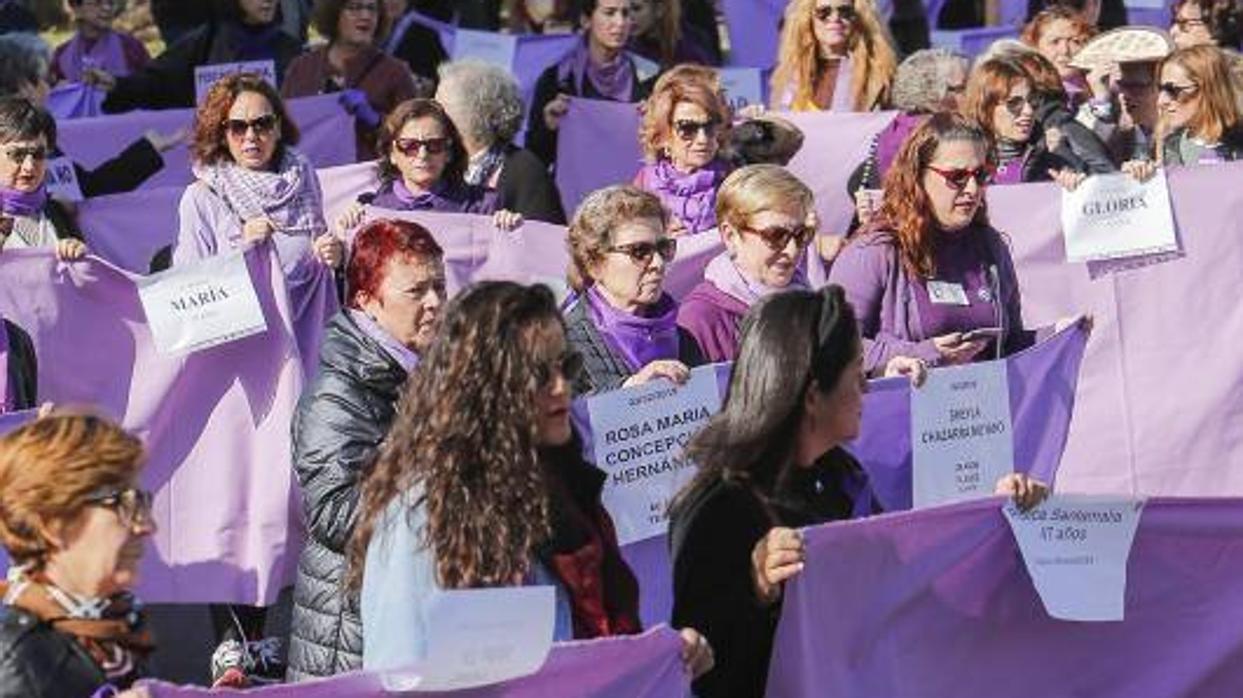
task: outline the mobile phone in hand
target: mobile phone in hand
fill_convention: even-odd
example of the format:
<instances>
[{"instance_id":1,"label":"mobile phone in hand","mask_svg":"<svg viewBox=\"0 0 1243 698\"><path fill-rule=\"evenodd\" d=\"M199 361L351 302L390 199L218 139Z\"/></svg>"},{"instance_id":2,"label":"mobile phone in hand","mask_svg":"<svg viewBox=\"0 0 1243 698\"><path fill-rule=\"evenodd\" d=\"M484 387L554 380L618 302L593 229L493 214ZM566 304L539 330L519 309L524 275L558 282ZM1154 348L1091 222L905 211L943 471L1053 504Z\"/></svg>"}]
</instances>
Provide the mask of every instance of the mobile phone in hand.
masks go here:
<instances>
[{"instance_id":1,"label":"mobile phone in hand","mask_svg":"<svg viewBox=\"0 0 1243 698\"><path fill-rule=\"evenodd\" d=\"M963 333L961 337L961 342L969 342L993 340L1002 336L1003 332L1002 328L998 327L986 327L979 328Z\"/></svg>"}]
</instances>

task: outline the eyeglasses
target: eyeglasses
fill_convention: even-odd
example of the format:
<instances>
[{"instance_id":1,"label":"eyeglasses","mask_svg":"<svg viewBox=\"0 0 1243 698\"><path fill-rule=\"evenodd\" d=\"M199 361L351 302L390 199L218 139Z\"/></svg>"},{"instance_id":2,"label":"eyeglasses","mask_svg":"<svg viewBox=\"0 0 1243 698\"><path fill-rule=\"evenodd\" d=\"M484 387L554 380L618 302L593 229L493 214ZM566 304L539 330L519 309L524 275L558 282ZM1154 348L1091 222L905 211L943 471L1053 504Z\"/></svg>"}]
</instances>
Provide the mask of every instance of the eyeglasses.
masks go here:
<instances>
[{"instance_id":1,"label":"eyeglasses","mask_svg":"<svg viewBox=\"0 0 1243 698\"><path fill-rule=\"evenodd\" d=\"M1181 32L1188 32L1194 29L1207 26L1203 18L1183 18L1181 19L1175 19L1174 23Z\"/></svg>"},{"instance_id":2,"label":"eyeglasses","mask_svg":"<svg viewBox=\"0 0 1243 698\"><path fill-rule=\"evenodd\" d=\"M279 121L276 114L266 114L250 120L240 119L227 119L224 124L229 134L237 139L245 136L249 130L253 129L257 137L263 137L272 133Z\"/></svg>"},{"instance_id":3,"label":"eyeglasses","mask_svg":"<svg viewBox=\"0 0 1243 698\"><path fill-rule=\"evenodd\" d=\"M378 5L370 3L348 3L343 6L343 11L358 14L368 13L369 14L379 14L379 9Z\"/></svg>"},{"instance_id":4,"label":"eyeglasses","mask_svg":"<svg viewBox=\"0 0 1243 698\"><path fill-rule=\"evenodd\" d=\"M548 386L552 384L555 371L568 382L573 383L583 370L583 357L579 352L572 350L567 350L552 361L540 364L536 370L536 378L540 386Z\"/></svg>"},{"instance_id":5,"label":"eyeglasses","mask_svg":"<svg viewBox=\"0 0 1243 698\"><path fill-rule=\"evenodd\" d=\"M153 497L151 492L135 488L118 489L114 488L108 488L95 493L86 498L86 503L115 510L122 524L131 528L151 522Z\"/></svg>"},{"instance_id":6,"label":"eyeglasses","mask_svg":"<svg viewBox=\"0 0 1243 698\"><path fill-rule=\"evenodd\" d=\"M677 247L677 238L664 237L652 242L638 242L608 247L607 251L626 255L635 263L645 266L650 263L655 254L659 254L665 262L671 262L676 255Z\"/></svg>"},{"instance_id":7,"label":"eyeglasses","mask_svg":"<svg viewBox=\"0 0 1243 698\"><path fill-rule=\"evenodd\" d=\"M1194 94L1198 90L1198 86L1193 84L1187 85L1180 85L1170 82L1162 82L1158 88L1160 93L1166 95L1171 99L1180 103L1188 101Z\"/></svg>"},{"instance_id":8,"label":"eyeglasses","mask_svg":"<svg viewBox=\"0 0 1243 698\"><path fill-rule=\"evenodd\" d=\"M45 161L48 155L48 149L44 146L36 146L20 147L5 148L5 154L10 163L17 165L23 165L28 158L33 159L36 163Z\"/></svg>"},{"instance_id":9,"label":"eyeglasses","mask_svg":"<svg viewBox=\"0 0 1243 698\"><path fill-rule=\"evenodd\" d=\"M797 248L802 248L809 244L815 233L814 229L805 225L799 225L791 228L776 226L763 229L742 228L743 232L752 234L762 239L770 249L777 251L784 250L793 239Z\"/></svg>"},{"instance_id":10,"label":"eyeglasses","mask_svg":"<svg viewBox=\"0 0 1243 698\"><path fill-rule=\"evenodd\" d=\"M821 22L827 22L836 15L842 22L853 22L857 15L855 8L851 5L828 5L818 7L814 10L814 14L817 20Z\"/></svg>"},{"instance_id":11,"label":"eyeglasses","mask_svg":"<svg viewBox=\"0 0 1243 698\"><path fill-rule=\"evenodd\" d=\"M716 119L710 119L706 121L698 121L681 119L676 121L672 124L678 137L684 141L693 141L699 133L703 133L706 139L710 139L714 138L720 125Z\"/></svg>"},{"instance_id":12,"label":"eyeglasses","mask_svg":"<svg viewBox=\"0 0 1243 698\"><path fill-rule=\"evenodd\" d=\"M1008 112L1014 117L1020 117L1023 111L1024 105L1030 106L1034 110L1038 108L1040 104L1040 99L1035 93L1024 96L1016 96L1006 99L1003 104Z\"/></svg>"},{"instance_id":13,"label":"eyeglasses","mask_svg":"<svg viewBox=\"0 0 1243 698\"><path fill-rule=\"evenodd\" d=\"M974 179L979 187L985 187L992 179L994 171L992 166L987 164L974 168L965 168L943 169L930 165L926 166L929 170L941 176L948 187L956 191L960 191L964 189L969 181Z\"/></svg>"},{"instance_id":14,"label":"eyeglasses","mask_svg":"<svg viewBox=\"0 0 1243 698\"><path fill-rule=\"evenodd\" d=\"M417 155L420 149L425 150L428 155L437 155L445 153L449 149L450 139L445 137L424 139L407 139L399 138L394 141L394 148L406 156L413 157Z\"/></svg>"}]
</instances>

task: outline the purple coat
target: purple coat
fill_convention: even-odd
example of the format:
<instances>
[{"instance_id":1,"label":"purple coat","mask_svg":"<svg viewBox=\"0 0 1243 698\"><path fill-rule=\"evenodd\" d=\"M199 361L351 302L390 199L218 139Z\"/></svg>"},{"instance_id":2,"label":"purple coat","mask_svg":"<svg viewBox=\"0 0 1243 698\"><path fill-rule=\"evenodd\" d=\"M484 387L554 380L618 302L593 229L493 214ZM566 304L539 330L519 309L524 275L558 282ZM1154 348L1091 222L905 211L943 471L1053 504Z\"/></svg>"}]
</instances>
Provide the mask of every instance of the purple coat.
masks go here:
<instances>
[{"instance_id":1,"label":"purple coat","mask_svg":"<svg viewBox=\"0 0 1243 698\"><path fill-rule=\"evenodd\" d=\"M749 308L745 303L725 293L708 281L703 281L682 299L677 318L677 324L695 338L709 363L732 361L736 358L739 346L741 321Z\"/></svg>"},{"instance_id":2,"label":"purple coat","mask_svg":"<svg viewBox=\"0 0 1243 698\"><path fill-rule=\"evenodd\" d=\"M829 282L841 285L856 314L863 340L865 372L872 373L882 371L890 359L898 355L923 359L933 366L939 365L941 357L932 340L924 330L912 285L923 281L909 276L899 259L897 248L891 242L892 232L872 231L853 239L839 254L830 271ZM1031 345L1036 341L1035 333L1026 331L1023 325L1019 287L1010 251L1002 235L991 227L980 227L970 233L982 235L997 272L1003 311L1004 342L1003 353L1007 355Z\"/></svg>"}]
</instances>

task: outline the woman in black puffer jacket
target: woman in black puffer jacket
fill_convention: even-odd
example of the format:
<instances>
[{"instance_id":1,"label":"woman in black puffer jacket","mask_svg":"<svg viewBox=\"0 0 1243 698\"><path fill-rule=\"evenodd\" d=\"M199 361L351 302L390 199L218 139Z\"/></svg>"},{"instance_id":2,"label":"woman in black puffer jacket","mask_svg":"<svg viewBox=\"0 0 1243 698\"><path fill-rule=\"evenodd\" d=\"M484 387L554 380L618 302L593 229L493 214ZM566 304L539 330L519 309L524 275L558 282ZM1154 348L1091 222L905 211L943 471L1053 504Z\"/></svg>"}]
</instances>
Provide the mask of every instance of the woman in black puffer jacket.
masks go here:
<instances>
[{"instance_id":1,"label":"woman in black puffer jacket","mask_svg":"<svg viewBox=\"0 0 1243 698\"><path fill-rule=\"evenodd\" d=\"M302 491L308 536L299 561L294 598L287 680L300 681L361 668L362 630L356 597L345 588L346 548L356 522L361 480L371 467L392 422L400 390L438 328L445 291L443 253L428 231L411 221L379 220L364 227L355 237L352 256L347 266L348 306L329 323L322 348L318 375L303 397L293 423L293 462Z\"/></svg>"}]
</instances>

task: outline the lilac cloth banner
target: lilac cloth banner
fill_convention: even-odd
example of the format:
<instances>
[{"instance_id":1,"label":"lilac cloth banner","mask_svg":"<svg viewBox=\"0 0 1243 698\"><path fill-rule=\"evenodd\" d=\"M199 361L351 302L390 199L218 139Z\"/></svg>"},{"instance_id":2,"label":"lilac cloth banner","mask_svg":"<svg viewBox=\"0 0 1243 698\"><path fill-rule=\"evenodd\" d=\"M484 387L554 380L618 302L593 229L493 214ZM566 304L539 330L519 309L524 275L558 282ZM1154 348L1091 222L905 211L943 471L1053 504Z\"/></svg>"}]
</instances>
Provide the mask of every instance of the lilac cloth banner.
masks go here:
<instances>
[{"instance_id":1,"label":"lilac cloth banner","mask_svg":"<svg viewBox=\"0 0 1243 698\"><path fill-rule=\"evenodd\" d=\"M106 93L95 87L79 83L66 83L50 90L45 105L48 110L59 122L86 117L95 117L103 115L102 106Z\"/></svg>"},{"instance_id":2,"label":"lilac cloth banner","mask_svg":"<svg viewBox=\"0 0 1243 698\"><path fill-rule=\"evenodd\" d=\"M831 695L846 698L952 696L963 698L1006 696L1010 698L1177 696L1225 697L1239 695L1243 682L1243 560L1238 553L1243 536L1243 501L1153 499L1144 508L1128 561L1124 622L1067 622L1049 618L1033 586L1001 510L1001 497L949 506L806 529L806 568L788 583L769 675L767 696L778 698Z\"/></svg>"},{"instance_id":3,"label":"lilac cloth banner","mask_svg":"<svg viewBox=\"0 0 1243 698\"><path fill-rule=\"evenodd\" d=\"M58 143L68 156L89 169L115 156L124 148L141 137L149 130L169 134L192 127L194 111L190 109L138 111L121 114L78 119L59 124ZM333 94L287 100L286 106L302 134L298 147L318 168L351 163L357 159L354 140L341 137L345 133L353 133L353 120L339 105ZM141 185L145 189L187 185L193 181L188 148L183 144L164 153L165 167Z\"/></svg>"},{"instance_id":4,"label":"lilac cloth banner","mask_svg":"<svg viewBox=\"0 0 1243 698\"><path fill-rule=\"evenodd\" d=\"M727 62L731 66L769 68L775 66L780 39L780 31L787 0L722 0L721 7L730 36L730 48Z\"/></svg>"},{"instance_id":5,"label":"lilac cloth banner","mask_svg":"<svg viewBox=\"0 0 1243 698\"><path fill-rule=\"evenodd\" d=\"M270 603L291 578L301 540L290 458L289 423L304 382L291 308L278 262L265 245L249 250L246 260L268 328L265 332L178 358L156 353L132 276L94 259L68 264L58 262L49 251L13 250L0 255L0 313L30 333L38 357L40 398L63 406L90 405L117 419L144 442L149 453L142 484L156 493L154 514L158 529L145 557L138 592L148 602L190 603L211 602Z\"/></svg>"},{"instance_id":6,"label":"lilac cloth banner","mask_svg":"<svg viewBox=\"0 0 1243 698\"><path fill-rule=\"evenodd\" d=\"M0 414L0 437L33 420L37 417L38 409L25 410ZM4 555L1 551L0 555Z\"/></svg>"},{"instance_id":7,"label":"lilac cloth banner","mask_svg":"<svg viewBox=\"0 0 1243 698\"><path fill-rule=\"evenodd\" d=\"M560 125L556 179L566 213L572 213L590 192L609 185L631 182L641 165L642 156L637 137L640 120L636 105L599 100L571 99L569 111ZM866 158L871 138L893 120L894 112L857 113L806 112L781 114L804 132L804 144L789 164L789 168L813 190L823 232L844 231L853 215L854 206L846 191L846 183L851 173Z\"/></svg>"},{"instance_id":8,"label":"lilac cloth banner","mask_svg":"<svg viewBox=\"0 0 1243 698\"><path fill-rule=\"evenodd\" d=\"M682 645L679 635L667 627L659 627L640 635L555 644L542 668L532 675L484 687L446 692L401 693L429 698L542 698L571 695L582 698L674 698L689 695L690 685L679 655ZM364 698L388 698L398 694L385 689L381 674L356 672L326 679L247 690L244 695L268 698L334 698L341 696ZM179 687L162 682L142 682L153 698L194 698L234 693L193 686Z\"/></svg>"}]
</instances>

